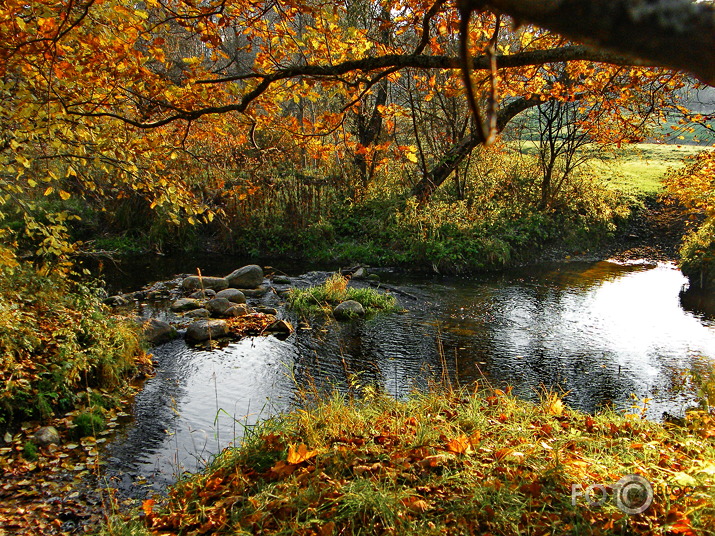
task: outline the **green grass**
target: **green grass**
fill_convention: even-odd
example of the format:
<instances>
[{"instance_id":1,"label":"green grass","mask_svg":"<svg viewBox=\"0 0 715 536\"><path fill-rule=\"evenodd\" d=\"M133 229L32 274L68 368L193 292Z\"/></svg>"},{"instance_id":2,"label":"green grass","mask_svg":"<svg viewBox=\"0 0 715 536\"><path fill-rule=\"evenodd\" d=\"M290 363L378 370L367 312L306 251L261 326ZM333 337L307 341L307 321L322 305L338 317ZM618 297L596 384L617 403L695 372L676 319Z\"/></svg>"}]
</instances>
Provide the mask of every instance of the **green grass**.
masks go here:
<instances>
[{"instance_id":1,"label":"green grass","mask_svg":"<svg viewBox=\"0 0 715 536\"><path fill-rule=\"evenodd\" d=\"M701 145L689 144L638 143L636 144L625 144L609 153L602 153L588 162L586 169L611 188L629 194L650 196L660 194L663 190L662 180L668 170L681 168L686 164L688 159L709 148ZM526 154L533 155L537 154L535 142L521 142L521 150ZM593 150L586 146L585 151Z\"/></svg>"},{"instance_id":2,"label":"green grass","mask_svg":"<svg viewBox=\"0 0 715 536\"><path fill-rule=\"evenodd\" d=\"M688 159L702 151L706 147L695 145L679 145L642 143L623 146L599 160L590 163L590 169L610 187L628 193L639 195L656 195L663 191L663 178L668 170L683 167Z\"/></svg>"},{"instance_id":3,"label":"green grass","mask_svg":"<svg viewBox=\"0 0 715 536\"><path fill-rule=\"evenodd\" d=\"M556 395L544 396L540 404L527 403L499 390L485 389L470 393L450 391L419 395L401 402L377 393L358 401L336 395L260 424L248 434L242 447L224 450L206 470L175 485L162 506L144 505L145 520L155 534L305 534L484 534L505 535L538 534L705 534L715 522L715 445L707 436L713 432L714 418L703 412L691 414L686 426L675 428L612 412L591 416L564 407ZM589 505L582 491L595 484L611 487L624 475L640 474L654 487L654 503L643 513L627 516L611 498L599 506Z\"/></svg>"},{"instance_id":4,"label":"green grass","mask_svg":"<svg viewBox=\"0 0 715 536\"><path fill-rule=\"evenodd\" d=\"M301 289L293 289L288 297L288 301L292 308L301 314L320 313L330 313L335 305L348 300L358 301L364 308L367 315L379 312L389 312L395 309L395 297L372 288L357 288L348 286L348 279L339 274L333 274L324 284Z\"/></svg>"}]
</instances>

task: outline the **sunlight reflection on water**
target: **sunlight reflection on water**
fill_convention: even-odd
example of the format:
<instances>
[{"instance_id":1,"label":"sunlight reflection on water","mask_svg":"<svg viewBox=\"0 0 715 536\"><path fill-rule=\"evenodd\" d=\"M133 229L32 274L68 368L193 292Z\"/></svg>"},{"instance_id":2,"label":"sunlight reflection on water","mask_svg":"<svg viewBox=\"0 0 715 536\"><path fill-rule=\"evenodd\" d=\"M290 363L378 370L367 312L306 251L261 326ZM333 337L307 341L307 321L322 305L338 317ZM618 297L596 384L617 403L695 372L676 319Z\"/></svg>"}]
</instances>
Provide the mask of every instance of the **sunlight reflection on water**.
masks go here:
<instances>
[{"instance_id":1,"label":"sunlight reflection on water","mask_svg":"<svg viewBox=\"0 0 715 536\"><path fill-rule=\"evenodd\" d=\"M658 420L664 411L680 414L694 399L691 389L679 389L682 371L705 359L715 361L715 322L682 309L678 295L687 281L672 264L629 265L601 262L586 264L554 264L471 278L429 278L422 276L386 276L387 282L417 299L396 294L407 313L386 315L359 322L324 324L315 320L311 330L299 330L284 342L271 337L245 339L213 352L191 350L180 340L155 349L160 367L136 399L135 418L109 449L109 472L130 488L138 475L159 489L185 470L195 470L220 449L241 439L246 429L258 420L291 407L297 388L315 385L347 390L351 381L375 384L394 396L403 396L415 388L425 388L430 378L441 378L444 363L450 378L465 384L484 377L496 385L512 385L519 396L536 401L542 387L568 392L567 403L588 412L610 404L621 409L629 407L631 394L654 398L646 414Z\"/></svg>"}]
</instances>

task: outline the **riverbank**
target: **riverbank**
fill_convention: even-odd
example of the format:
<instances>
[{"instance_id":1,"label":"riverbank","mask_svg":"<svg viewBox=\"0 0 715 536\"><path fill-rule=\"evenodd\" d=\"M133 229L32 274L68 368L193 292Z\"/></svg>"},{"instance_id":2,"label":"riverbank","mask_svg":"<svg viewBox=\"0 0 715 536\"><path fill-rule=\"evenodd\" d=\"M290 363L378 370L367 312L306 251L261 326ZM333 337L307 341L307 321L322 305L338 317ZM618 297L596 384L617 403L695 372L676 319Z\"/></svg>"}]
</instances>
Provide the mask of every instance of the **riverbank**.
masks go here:
<instances>
[{"instance_id":1,"label":"riverbank","mask_svg":"<svg viewBox=\"0 0 715 536\"><path fill-rule=\"evenodd\" d=\"M632 214L611 235L590 247L582 248L559 245L548 247L538 257L537 262L550 261L584 261L589 262L612 259L623 262L632 261L663 262L678 262L680 257L679 250L688 227L688 215L682 207L671 200L656 195L643 198L641 205L633 208Z\"/></svg>"},{"instance_id":2,"label":"riverbank","mask_svg":"<svg viewBox=\"0 0 715 536\"><path fill-rule=\"evenodd\" d=\"M102 521L104 513L101 494L91 482L101 465L99 450L130 404L131 381L151 373L151 360L140 344L138 326L124 318L115 316L102 305L96 289L75 283L65 276L40 272L26 266L0 269L0 459L0 535L19 533L39 535L76 534Z\"/></svg>"},{"instance_id":3,"label":"riverbank","mask_svg":"<svg viewBox=\"0 0 715 536\"><path fill-rule=\"evenodd\" d=\"M166 501L148 500L128 518L114 517L103 533L110 536L161 534L493 534L504 535L537 534L705 534L715 524L713 418L707 413L693 412L679 425L659 425L641 419L637 408L628 416L607 412L592 416L571 410L554 394L543 393L541 404L526 403L501 390L485 387L467 393L443 387L434 392L400 400L372 391L357 399L337 395L313 398L303 409L266 420L251 431L240 448L224 450L205 470L174 485Z\"/></svg>"},{"instance_id":4,"label":"riverbank","mask_svg":"<svg viewBox=\"0 0 715 536\"><path fill-rule=\"evenodd\" d=\"M48 488L37 487L43 485L43 477L37 468L33 468L31 463L26 460L22 461L22 448L24 441L20 440L13 447L14 454L13 467L17 470L20 466L24 467L22 475L18 474L13 482L24 482L23 487L9 488L7 497L15 491L20 490L32 491L36 500L33 504L35 505L36 511L42 514L44 521L39 520L47 526L48 532L36 532L39 534L63 534L60 530L61 526L50 525L49 521L61 514L69 521L74 521L70 516L75 516L74 520L80 519L79 523L74 526L79 528L76 530L72 529L72 532L65 531L64 534L77 533L77 530L82 530L84 520L77 517L87 515L82 511L72 506L75 499L70 499L68 496L77 493L76 489L69 490L62 495L46 495L47 492L55 488L46 487ZM240 356L240 351L233 355L229 352L214 357L218 361L211 360L211 356L204 354L197 356L198 360L194 362L201 369L209 369L200 382L203 385L207 386L207 390L201 394L194 393L194 398L202 398L211 402L207 405L199 406L188 413L205 413L208 420L213 420L216 414L218 407L213 405L216 387L211 381L210 376L212 367L208 363L221 363L227 367L219 369L221 377L236 372L231 372L232 369L241 370L236 377L249 377L254 381L259 370L253 367L250 360L247 355ZM445 320L451 318L449 311L459 311L460 316L464 315L467 319L471 318L471 313L479 313L475 318L492 315L502 317L502 314L489 308L483 309L477 300L470 296L465 294L465 289L454 289L450 290L440 285L440 288L436 290L432 297L427 298L426 302L436 302L438 297L441 304L444 305L448 297L464 296L466 302L470 303L474 310L465 309L463 304L459 304L455 302L453 310L450 306L445 310L445 314L440 314L439 318L445 321L440 324L445 334L445 339L449 340L450 336L450 332L453 328L455 333L461 333L461 329L465 327L460 324L456 324L449 320ZM549 361L560 362L567 369L571 371L591 371L600 370L599 379L605 379L610 393L614 388L614 384L608 378L622 378L619 367L618 373L599 368L605 365L604 354L595 348L594 343L593 335L591 335L586 353L569 364L565 364L562 359L549 359ZM452 341L455 352L453 352L450 346L446 346L448 355L456 355L457 349L462 350L466 350L466 354L480 355L478 348L472 348L469 341L475 341L479 339L493 340L493 336L486 335L478 337L472 337L477 333L481 333L474 324L467 323L468 331L464 332L464 338L457 341ZM513 367L515 361L521 362L525 362L526 358L516 356L516 354L521 354L522 350L512 343L506 345L504 349L499 352L503 360L499 368L505 371L505 374L511 377L510 381L514 382ZM400 329L400 333L407 332L407 337L403 339L398 337L381 336L375 339L375 342L379 341L396 343L406 351L405 354L413 357L412 361L418 361L419 352L413 351L413 347L406 343L417 343L417 346L421 346L420 340L427 340L420 337L408 336L412 331L409 329ZM92 517L86 518L101 520L103 513L111 511L111 501L104 505L99 501L102 495L98 489L94 489L94 494L81 492L80 493L83 500L95 501ZM320 361L320 365L327 364L323 355L318 359L316 355L315 362L302 363L303 369L293 369L298 371L298 376L308 374L314 377L327 375L318 366L318 361ZM345 339L344 344L339 344L330 353L336 355L341 355L344 359L347 358L356 375L362 370L359 363L354 363L350 355L352 352L349 345L349 339ZM149 405L144 407L151 408L152 416L156 417L166 409L166 413L173 419L177 417L179 412L186 411L186 407L175 406L172 403L171 408L151 403L151 398ZM316 337L315 343L329 348L333 348L330 337L326 332L331 326L319 326L317 325L313 327L322 329L315 329ZM269 361L278 361L275 356L280 347L264 346L266 353L259 354L254 361L271 364ZM93 447L90 443L74 441L69 436L65 436L62 441L63 445L76 445L75 449L70 449L70 452L79 450L90 452ZM574 277L576 274L568 274L570 268L566 267L560 267L554 272L552 281L567 280ZM50 456L46 456L52 467L52 463L68 464L71 462L66 458L59 457L69 451L59 449ZM192 362L190 356L182 354L181 358L176 360L176 365L183 370L196 368L188 364ZM378 362L381 370L387 372L388 377L391 377L390 372L393 365L388 362ZM154 425L161 431L160 436L166 435L164 431L170 428L170 424L163 424L164 421L160 421ZM555 304L559 303L564 304L556 295L555 300L550 302L550 305L541 306L537 305L537 309L542 308L552 310ZM350 330L348 325L342 329L332 326L331 332L337 331L349 335ZM360 381L368 381L371 377L368 370L360 373ZM179 385L179 381L169 372L165 379L167 379L174 385ZM466 363L462 363L459 367L461 378L470 371L465 367ZM234 403L229 399L225 400L222 398L221 404L235 409ZM243 390L243 384L238 384L234 380L229 382L233 391L237 390L237 385L242 385L238 390ZM84 463L86 466L86 461L79 460L75 461L73 460L69 470ZM594 376L580 376L590 384L601 384L593 381ZM526 283L526 288L531 286L532 288L540 287L543 285L537 283L535 287L532 285L537 282L533 279ZM146 436L140 434L140 443L145 446L148 441ZM262 347L261 340L249 343L253 347ZM360 343L364 346L372 346L371 338ZM545 367L543 363L534 362L534 366L538 366L540 370L544 370ZM535 333L527 325L522 328L528 333ZM389 358L394 358L397 351L393 349L389 354ZM99 459L94 456L90 461L90 466ZM99 471L98 475L106 475L98 464ZM173 442L174 438L178 438L178 434L170 437L169 442ZM429 318L424 318L418 322L430 322ZM402 320L408 315L395 315ZM27 437L31 436L33 430L27 430ZM449 280L449 278L439 278L443 283ZM573 351L573 345L567 344L565 346ZM410 286L409 291L413 294L417 292ZM60 501L56 501L53 497L64 497ZM186 384L186 377L181 381L181 385ZM160 392L159 395L167 395L172 393ZM163 362L166 368L170 367L169 363ZM411 374L407 372L405 373L413 378L416 374ZM266 360L267 355L273 356L270 360ZM407 326L414 326L414 323L408 322ZM263 399L268 391L263 391ZM520 402L526 406L530 403L526 402ZM17 514L13 514L16 521L18 519ZM395 392L408 392L401 389ZM451 278L455 280L465 279L463 278ZM546 284L548 288L553 288L550 284ZM168 396L159 396L165 400ZM566 318L573 318L567 313ZM415 372L419 365L415 364ZM577 401L581 395L576 395ZM47 502L51 499L56 502ZM608 275L603 276L608 280ZM340 349L347 348L344 352ZM239 356L241 359L233 359ZM285 374L279 374L280 378ZM529 269L526 273L534 270ZM568 330L572 329L569 324ZM521 392L523 396L523 385ZM394 388L399 389L395 384ZM506 311L510 308L506 306ZM325 369L326 373L330 369ZM69 525L65 525L65 530ZM394 391L391 387L390 392ZM610 263L601 263L607 265ZM326 333L322 334L325 329ZM633 332L629 335L633 336ZM192 383L196 384L196 380ZM61 504L62 508L58 508ZM374 365L371 370L375 368ZM39 524L34 527L40 526Z\"/></svg>"}]
</instances>

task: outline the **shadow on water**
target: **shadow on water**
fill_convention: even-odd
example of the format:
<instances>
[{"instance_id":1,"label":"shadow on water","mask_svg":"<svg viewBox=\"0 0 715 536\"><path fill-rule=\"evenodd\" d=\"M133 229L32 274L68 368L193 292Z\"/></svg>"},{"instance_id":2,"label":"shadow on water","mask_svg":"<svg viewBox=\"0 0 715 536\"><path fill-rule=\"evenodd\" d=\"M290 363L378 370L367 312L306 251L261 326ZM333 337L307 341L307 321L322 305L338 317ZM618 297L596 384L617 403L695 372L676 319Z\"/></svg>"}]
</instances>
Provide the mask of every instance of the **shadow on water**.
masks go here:
<instances>
[{"instance_id":1,"label":"shadow on water","mask_svg":"<svg viewBox=\"0 0 715 536\"><path fill-rule=\"evenodd\" d=\"M284 342L271 337L249 338L212 352L192 350L179 340L154 349L158 370L135 400L134 420L109 447L108 473L126 488L143 479L159 490L183 471L199 469L211 455L227 445L239 441L247 426L296 404L295 392L302 388L333 388L344 391L359 385L372 384L399 398L445 375L465 385L482 378L496 386L510 385L523 398L537 400L542 389L562 391L571 406L590 412L608 406L626 410L632 404L631 395L653 398L646 411L648 418L659 419L664 412L677 415L695 401L682 371L715 360L715 319L703 313L683 310L679 297L687 281L673 265L598 263L545 264L500 274L461 278L382 274L384 283L401 291L394 295L407 312L347 323L313 319L309 325L301 324L289 311L281 310L299 329ZM329 272L315 272L292 278L297 287L321 282Z\"/></svg>"}]
</instances>

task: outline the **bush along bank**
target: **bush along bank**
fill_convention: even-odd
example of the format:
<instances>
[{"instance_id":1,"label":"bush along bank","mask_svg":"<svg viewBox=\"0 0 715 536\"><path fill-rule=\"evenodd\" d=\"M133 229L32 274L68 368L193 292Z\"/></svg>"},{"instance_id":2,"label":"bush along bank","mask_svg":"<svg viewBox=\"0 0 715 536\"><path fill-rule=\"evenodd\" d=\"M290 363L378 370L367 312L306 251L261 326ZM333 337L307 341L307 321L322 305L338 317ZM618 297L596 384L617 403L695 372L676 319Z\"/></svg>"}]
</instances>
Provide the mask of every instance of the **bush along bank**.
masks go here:
<instances>
[{"instance_id":1,"label":"bush along bank","mask_svg":"<svg viewBox=\"0 0 715 536\"><path fill-rule=\"evenodd\" d=\"M176 484L162 504L147 499L141 510L126 519L112 518L104 534L307 534L484 534L507 535L534 534L706 534L715 524L715 502L712 492L715 481L715 419L707 412L692 412L681 426L666 426L643 420L640 415L605 413L592 416L568 409L556 395L545 395L539 405L521 401L496 388L467 392L440 391L400 401L369 391L360 401L338 395L269 420L248 431L241 447L224 450L205 470Z\"/></svg>"},{"instance_id":2,"label":"bush along bank","mask_svg":"<svg viewBox=\"0 0 715 536\"><path fill-rule=\"evenodd\" d=\"M406 266L445 273L463 273L497 269L529 261L539 256L544 249L558 245L565 250L582 252L610 239L631 212L626 200L614 196L596 207L577 208L561 211L541 211L528 207L506 207L478 210L464 202L434 202L421 208L412 200L405 201L398 198L369 200L357 205L348 205L338 213L302 228L283 228L284 222L269 221L243 229L231 246L240 253L255 256L270 254L347 265L367 263L373 266Z\"/></svg>"},{"instance_id":3,"label":"bush along bank","mask_svg":"<svg viewBox=\"0 0 715 536\"><path fill-rule=\"evenodd\" d=\"M137 325L126 319L112 315L102 303L97 291L87 286L74 283L64 275L45 275L26 265L0 271L0 352L3 357L0 367L0 432L21 421L28 420L42 421L83 405L100 406L106 402L99 400L99 390L118 396L132 377L151 364L140 344ZM91 396L92 389L98 392Z\"/></svg>"},{"instance_id":4,"label":"bush along bank","mask_svg":"<svg viewBox=\"0 0 715 536\"><path fill-rule=\"evenodd\" d=\"M0 271L0 444L0 529L40 536L86 532L104 520L103 501L110 495L101 492L89 482L101 473L100 446L121 420L129 416L125 410L134 391L131 380L150 372L151 360L141 347L137 323L111 314L102 304L96 289L72 282L67 275L36 270L29 262L15 263L9 262Z\"/></svg>"}]
</instances>

